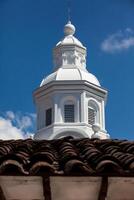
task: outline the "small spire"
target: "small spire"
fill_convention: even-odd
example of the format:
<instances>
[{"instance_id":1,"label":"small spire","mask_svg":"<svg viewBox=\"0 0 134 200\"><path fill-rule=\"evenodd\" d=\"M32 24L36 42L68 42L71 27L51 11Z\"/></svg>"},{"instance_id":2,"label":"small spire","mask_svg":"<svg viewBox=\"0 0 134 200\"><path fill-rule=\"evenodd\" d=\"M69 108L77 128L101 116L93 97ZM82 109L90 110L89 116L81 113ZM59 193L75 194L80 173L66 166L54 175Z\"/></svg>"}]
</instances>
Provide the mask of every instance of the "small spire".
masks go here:
<instances>
[{"instance_id":1,"label":"small spire","mask_svg":"<svg viewBox=\"0 0 134 200\"><path fill-rule=\"evenodd\" d=\"M70 5L71 1L69 0L67 0L67 5L68 17L68 21L66 25L64 27L64 32L65 36L72 35L74 35L75 31L75 27L71 22L71 6Z\"/></svg>"},{"instance_id":2,"label":"small spire","mask_svg":"<svg viewBox=\"0 0 134 200\"><path fill-rule=\"evenodd\" d=\"M70 1L68 0L68 6L67 4L68 10L68 22L71 22L71 10Z\"/></svg>"}]
</instances>

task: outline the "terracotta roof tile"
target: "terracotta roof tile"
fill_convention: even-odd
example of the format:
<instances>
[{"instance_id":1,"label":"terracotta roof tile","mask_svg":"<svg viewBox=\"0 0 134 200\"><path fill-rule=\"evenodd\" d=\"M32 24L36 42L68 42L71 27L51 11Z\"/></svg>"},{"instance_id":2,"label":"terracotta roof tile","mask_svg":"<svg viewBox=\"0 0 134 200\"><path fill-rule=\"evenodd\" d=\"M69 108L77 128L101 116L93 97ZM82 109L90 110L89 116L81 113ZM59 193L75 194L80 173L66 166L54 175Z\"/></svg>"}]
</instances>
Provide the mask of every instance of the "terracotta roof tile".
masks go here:
<instances>
[{"instance_id":1,"label":"terracotta roof tile","mask_svg":"<svg viewBox=\"0 0 134 200\"><path fill-rule=\"evenodd\" d=\"M31 139L23 140L14 140L4 141L0 140L0 175L8 174L9 175L15 174L18 175L28 175L51 174L56 175L60 174L69 175L100 175L104 174L109 175L121 175L134 176L134 141L120 140L114 140L84 139L78 139L76 140L71 137L66 137L61 139L48 141L47 140L37 141Z\"/></svg>"}]
</instances>

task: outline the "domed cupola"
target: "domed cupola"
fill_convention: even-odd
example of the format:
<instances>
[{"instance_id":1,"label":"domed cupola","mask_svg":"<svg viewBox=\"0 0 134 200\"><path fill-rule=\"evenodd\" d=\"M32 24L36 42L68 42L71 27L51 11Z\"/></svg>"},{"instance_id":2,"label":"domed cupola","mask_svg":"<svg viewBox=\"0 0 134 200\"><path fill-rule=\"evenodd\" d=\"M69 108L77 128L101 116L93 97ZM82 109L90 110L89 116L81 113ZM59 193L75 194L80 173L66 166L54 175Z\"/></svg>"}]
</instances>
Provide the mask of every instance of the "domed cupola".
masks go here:
<instances>
[{"instance_id":1,"label":"domed cupola","mask_svg":"<svg viewBox=\"0 0 134 200\"><path fill-rule=\"evenodd\" d=\"M97 78L92 74L87 71L86 66L86 49L83 45L74 35L76 30L74 25L69 21L64 27L64 38L56 44L53 50L53 61L54 65L53 72L42 80L39 88L34 92L34 96L37 112L37 132L34 138L37 139L49 139L60 138L66 136L72 136L76 138L87 137L108 138L109 136L105 129L105 104L107 95L107 91L101 87L99 82Z\"/></svg>"},{"instance_id":2,"label":"domed cupola","mask_svg":"<svg viewBox=\"0 0 134 200\"><path fill-rule=\"evenodd\" d=\"M75 26L71 24L70 20L64 27L64 33L65 35L63 39L59 42L57 44L53 51L54 72L54 73L51 74L43 79L40 86L42 86L50 82L57 80L57 81L64 80L85 80L89 82L98 86L100 86L100 84L96 77L92 74L87 71L86 66L86 47L84 47L82 43L75 37L74 38L75 30Z\"/></svg>"},{"instance_id":3,"label":"domed cupola","mask_svg":"<svg viewBox=\"0 0 134 200\"><path fill-rule=\"evenodd\" d=\"M64 37L61 41L57 43L56 47L54 49L54 68L56 69L60 67L60 66L67 67L70 65L73 66L71 65L84 69L86 65L86 49L78 39L74 37L75 29L74 25L72 25L70 21L64 26L64 32L65 36Z\"/></svg>"}]
</instances>

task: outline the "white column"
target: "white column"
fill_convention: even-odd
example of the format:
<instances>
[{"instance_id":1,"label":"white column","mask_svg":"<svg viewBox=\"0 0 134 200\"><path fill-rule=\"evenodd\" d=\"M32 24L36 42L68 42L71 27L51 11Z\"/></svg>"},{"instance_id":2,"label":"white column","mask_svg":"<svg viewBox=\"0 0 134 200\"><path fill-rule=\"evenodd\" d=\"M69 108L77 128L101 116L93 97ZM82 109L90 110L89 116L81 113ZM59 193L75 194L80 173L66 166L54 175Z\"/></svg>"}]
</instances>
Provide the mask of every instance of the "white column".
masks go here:
<instances>
[{"instance_id":1,"label":"white column","mask_svg":"<svg viewBox=\"0 0 134 200\"><path fill-rule=\"evenodd\" d=\"M102 102L102 127L104 131L105 129L105 104L103 100Z\"/></svg>"},{"instance_id":2,"label":"white column","mask_svg":"<svg viewBox=\"0 0 134 200\"><path fill-rule=\"evenodd\" d=\"M83 122L86 122L86 113L87 115L86 106L86 93L84 90L81 94L81 106L80 110L81 116L81 120L79 121Z\"/></svg>"},{"instance_id":3,"label":"white column","mask_svg":"<svg viewBox=\"0 0 134 200\"><path fill-rule=\"evenodd\" d=\"M58 107L58 97L55 95L53 98L54 106L53 119L54 124L55 123L59 122L59 118L58 114L59 116Z\"/></svg>"},{"instance_id":4,"label":"white column","mask_svg":"<svg viewBox=\"0 0 134 200\"><path fill-rule=\"evenodd\" d=\"M75 122L80 122L80 106L79 97L77 97L76 107L75 105L76 108L75 113Z\"/></svg>"}]
</instances>

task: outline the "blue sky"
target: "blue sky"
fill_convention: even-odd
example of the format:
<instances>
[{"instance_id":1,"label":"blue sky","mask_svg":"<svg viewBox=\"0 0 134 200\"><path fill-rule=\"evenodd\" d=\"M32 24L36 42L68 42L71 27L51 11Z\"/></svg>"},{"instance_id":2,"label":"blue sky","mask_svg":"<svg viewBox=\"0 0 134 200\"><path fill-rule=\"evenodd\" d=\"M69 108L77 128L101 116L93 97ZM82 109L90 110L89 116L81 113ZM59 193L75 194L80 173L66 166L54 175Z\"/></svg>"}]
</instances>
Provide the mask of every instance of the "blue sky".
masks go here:
<instances>
[{"instance_id":1,"label":"blue sky","mask_svg":"<svg viewBox=\"0 0 134 200\"><path fill-rule=\"evenodd\" d=\"M33 90L38 87L43 77L52 72L52 49L55 45L63 36L63 29L64 25L67 21L67 1L63 0L30 0L26 1L22 0L0 0L0 87L0 138L4 130L5 134L9 135L12 128L26 135L30 132L35 132L33 122L35 122L35 108L33 103L32 94ZM76 32L75 36L86 46L88 51L87 62L87 67L89 71L96 75L103 87L108 89L109 92L106 109L106 127L112 138L134 139L134 80L134 0L129 0L71 0L71 21L76 27ZM9 128L7 131L7 125Z\"/></svg>"}]
</instances>

